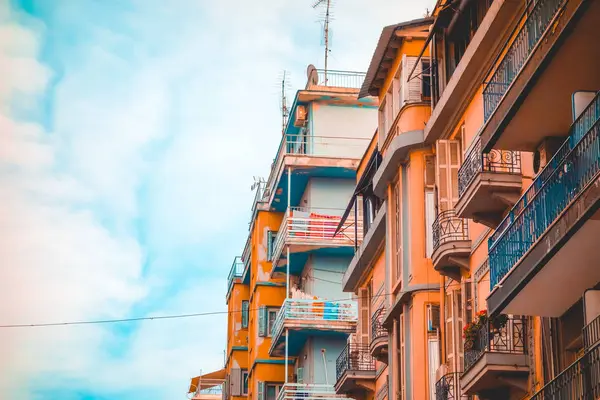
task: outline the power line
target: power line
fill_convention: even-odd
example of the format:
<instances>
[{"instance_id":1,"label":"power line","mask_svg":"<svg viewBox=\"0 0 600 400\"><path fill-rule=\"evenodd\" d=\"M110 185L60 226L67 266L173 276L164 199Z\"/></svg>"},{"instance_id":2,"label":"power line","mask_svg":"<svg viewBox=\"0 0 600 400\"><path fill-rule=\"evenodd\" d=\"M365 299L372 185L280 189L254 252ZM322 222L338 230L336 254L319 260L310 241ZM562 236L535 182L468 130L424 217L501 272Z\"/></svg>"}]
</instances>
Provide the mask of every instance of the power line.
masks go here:
<instances>
[{"instance_id":1,"label":"power line","mask_svg":"<svg viewBox=\"0 0 600 400\"><path fill-rule=\"evenodd\" d=\"M19 328L42 327L65 326L87 325L104 324L119 323L136 322L154 320L179 319L201 317L215 315L225 315L242 312L242 310L233 310L231 311L217 311L196 313L168 315L114 319L79 321L56 322L42 323L16 324L6 324L0 325L0 329L5 328ZM329 302L350 300L347 297L342 299L335 299L331 300L327 299L322 299L323 302ZM372 298L391 295L383 292L382 294L371 296ZM258 307L253 309L249 309L248 311L257 311ZM362 297L357 297L354 299L359 299Z\"/></svg>"},{"instance_id":2,"label":"power line","mask_svg":"<svg viewBox=\"0 0 600 400\"><path fill-rule=\"evenodd\" d=\"M17 328L47 327L62 326L92 325L136 322L158 320L193 318L216 315L226 315L243 312L241 310L234 310L230 311L216 311L182 314L164 315L143 317L139 317L116 319L111 319L80 321L51 322L47 323L12 324L4 324L0 325L0 329ZM382 293L369 296L365 296L364 298L370 298L371 300L378 297L386 297L392 295L391 293ZM325 302L344 301L350 299L346 298L341 299L321 299ZM314 277L313 279L321 280L326 282L337 283L337 282L325 280L321 278ZM478 283L489 281L489 279L482 279ZM256 311L259 309L256 308L252 309L248 309L248 312L252 311ZM353 297L357 300L363 297Z\"/></svg>"}]
</instances>

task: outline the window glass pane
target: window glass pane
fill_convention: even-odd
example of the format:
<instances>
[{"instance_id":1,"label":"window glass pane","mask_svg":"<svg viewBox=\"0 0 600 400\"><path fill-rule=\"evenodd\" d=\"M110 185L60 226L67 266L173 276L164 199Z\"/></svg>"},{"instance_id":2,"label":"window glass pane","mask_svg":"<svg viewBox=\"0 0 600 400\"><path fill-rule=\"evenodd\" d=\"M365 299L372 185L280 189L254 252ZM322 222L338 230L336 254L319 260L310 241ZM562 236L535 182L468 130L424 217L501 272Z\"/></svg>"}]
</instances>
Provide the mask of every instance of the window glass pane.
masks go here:
<instances>
[{"instance_id":1,"label":"window glass pane","mask_svg":"<svg viewBox=\"0 0 600 400\"><path fill-rule=\"evenodd\" d=\"M276 400L277 393L276 392L276 386L272 385L268 385L267 387L266 396L266 400Z\"/></svg>"},{"instance_id":2,"label":"window glass pane","mask_svg":"<svg viewBox=\"0 0 600 400\"><path fill-rule=\"evenodd\" d=\"M247 394L248 392L248 371L242 371L242 392L243 394Z\"/></svg>"}]
</instances>

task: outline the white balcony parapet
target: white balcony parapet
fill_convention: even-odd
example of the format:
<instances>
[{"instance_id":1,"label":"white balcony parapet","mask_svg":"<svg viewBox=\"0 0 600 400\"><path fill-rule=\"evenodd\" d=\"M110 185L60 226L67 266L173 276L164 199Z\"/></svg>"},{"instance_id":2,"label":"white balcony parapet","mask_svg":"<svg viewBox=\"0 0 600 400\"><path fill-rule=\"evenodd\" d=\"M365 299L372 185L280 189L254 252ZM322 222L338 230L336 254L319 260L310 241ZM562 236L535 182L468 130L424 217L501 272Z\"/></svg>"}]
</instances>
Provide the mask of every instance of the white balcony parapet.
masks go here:
<instances>
[{"instance_id":1,"label":"white balcony parapet","mask_svg":"<svg viewBox=\"0 0 600 400\"><path fill-rule=\"evenodd\" d=\"M289 383L284 384L279 394L277 400L294 400L298 399L311 400L330 400L349 399L346 395L336 393L333 385L321 384L308 384Z\"/></svg>"},{"instance_id":2,"label":"white balcony parapet","mask_svg":"<svg viewBox=\"0 0 600 400\"><path fill-rule=\"evenodd\" d=\"M362 220L359 219L357 227L354 217L347 218L337 235L336 230L344 210L340 209L315 209L296 207L291 207L286 213L275 239L273 247L273 255L272 260L276 263L282 255L286 244L291 244L321 247L332 247L355 246L359 245L363 238L363 231Z\"/></svg>"},{"instance_id":3,"label":"white balcony parapet","mask_svg":"<svg viewBox=\"0 0 600 400\"><path fill-rule=\"evenodd\" d=\"M316 326L321 326L327 330L336 330L336 326L343 322L356 323L358 319L358 311L357 302L353 300L332 301L321 299L302 299L288 298L284 302L276 317L275 321L272 327L271 334L275 341L282 334L285 322L288 321L297 324L306 325L307 327Z\"/></svg>"},{"instance_id":4,"label":"white balcony parapet","mask_svg":"<svg viewBox=\"0 0 600 400\"><path fill-rule=\"evenodd\" d=\"M349 159L360 160L369 143L371 138L350 137L336 136L316 136L308 132L299 134L289 134L283 135L280 144L277 154L272 166L270 174L265 186L267 195L272 195L281 170L284 164L284 159L286 155L340 159Z\"/></svg>"}]
</instances>

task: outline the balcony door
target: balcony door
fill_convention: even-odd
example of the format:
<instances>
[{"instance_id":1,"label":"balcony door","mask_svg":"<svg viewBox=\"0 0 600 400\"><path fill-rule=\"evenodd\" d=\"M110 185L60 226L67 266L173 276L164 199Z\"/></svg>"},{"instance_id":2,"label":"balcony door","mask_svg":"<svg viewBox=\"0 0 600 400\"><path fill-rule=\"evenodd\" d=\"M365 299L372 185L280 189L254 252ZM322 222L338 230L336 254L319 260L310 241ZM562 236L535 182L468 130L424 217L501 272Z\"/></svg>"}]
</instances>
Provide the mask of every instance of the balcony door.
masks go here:
<instances>
[{"instance_id":1,"label":"balcony door","mask_svg":"<svg viewBox=\"0 0 600 400\"><path fill-rule=\"evenodd\" d=\"M445 211L452 210L457 202L459 197L458 186L458 174L461 164L461 140L438 140L436 143L436 178L437 200L437 210L438 214Z\"/></svg>"}]
</instances>

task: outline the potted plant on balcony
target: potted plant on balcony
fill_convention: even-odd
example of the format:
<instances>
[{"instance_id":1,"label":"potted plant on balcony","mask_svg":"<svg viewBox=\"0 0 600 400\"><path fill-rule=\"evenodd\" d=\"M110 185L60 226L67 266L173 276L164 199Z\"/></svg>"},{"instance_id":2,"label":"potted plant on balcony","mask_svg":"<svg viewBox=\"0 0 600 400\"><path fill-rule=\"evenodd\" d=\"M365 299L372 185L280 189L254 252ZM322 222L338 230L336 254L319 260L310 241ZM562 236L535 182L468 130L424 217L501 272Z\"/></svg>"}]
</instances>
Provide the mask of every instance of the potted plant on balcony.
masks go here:
<instances>
[{"instance_id":1,"label":"potted plant on balcony","mask_svg":"<svg viewBox=\"0 0 600 400\"><path fill-rule=\"evenodd\" d=\"M474 319L463 328L463 337L465 341L465 345L464 346L465 350L477 350L477 345L478 341L479 333L481 329L488 321L487 316L487 310L482 310L476 314Z\"/></svg>"}]
</instances>

